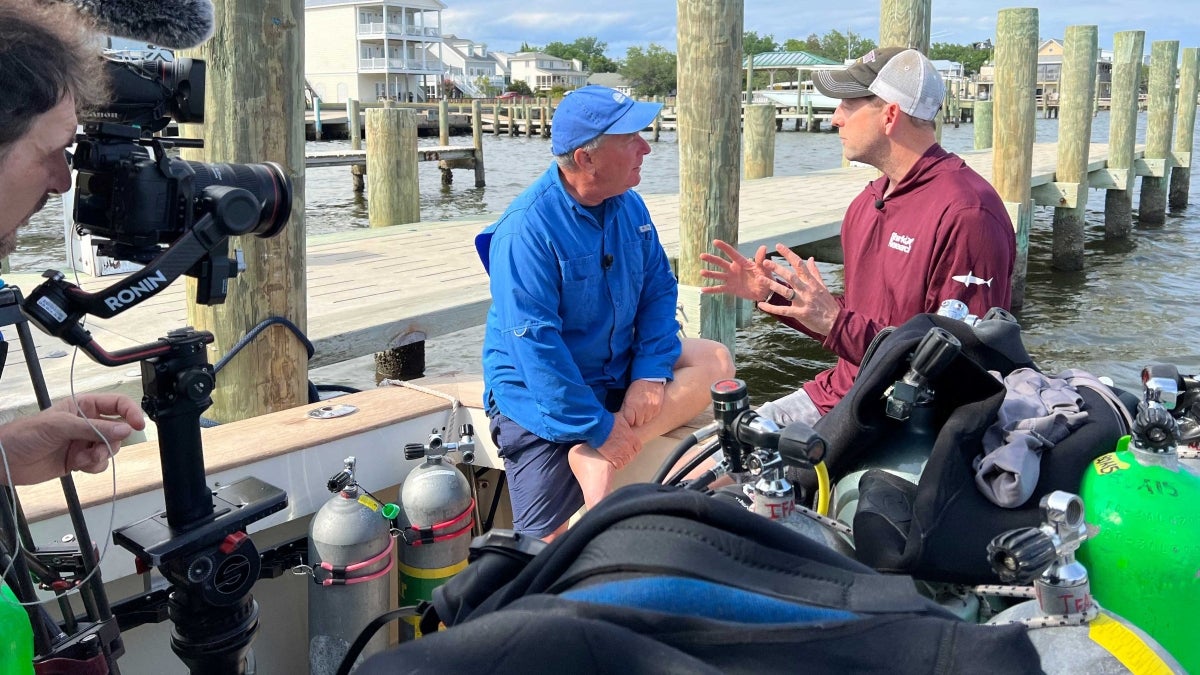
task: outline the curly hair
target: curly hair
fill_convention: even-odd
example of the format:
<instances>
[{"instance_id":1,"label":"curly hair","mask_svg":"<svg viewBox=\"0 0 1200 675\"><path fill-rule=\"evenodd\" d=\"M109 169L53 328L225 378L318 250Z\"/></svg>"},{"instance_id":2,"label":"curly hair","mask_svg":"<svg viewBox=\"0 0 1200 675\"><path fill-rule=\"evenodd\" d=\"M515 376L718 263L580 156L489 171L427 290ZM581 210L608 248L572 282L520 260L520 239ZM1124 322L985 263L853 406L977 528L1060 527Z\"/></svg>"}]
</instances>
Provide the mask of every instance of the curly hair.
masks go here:
<instances>
[{"instance_id":1,"label":"curly hair","mask_svg":"<svg viewBox=\"0 0 1200 675\"><path fill-rule=\"evenodd\" d=\"M106 80L99 37L90 21L68 4L38 0L0 0L0 97L0 159L5 155L15 141L25 135L38 116L57 106L67 94L72 95L78 108L101 101L106 93Z\"/></svg>"}]
</instances>

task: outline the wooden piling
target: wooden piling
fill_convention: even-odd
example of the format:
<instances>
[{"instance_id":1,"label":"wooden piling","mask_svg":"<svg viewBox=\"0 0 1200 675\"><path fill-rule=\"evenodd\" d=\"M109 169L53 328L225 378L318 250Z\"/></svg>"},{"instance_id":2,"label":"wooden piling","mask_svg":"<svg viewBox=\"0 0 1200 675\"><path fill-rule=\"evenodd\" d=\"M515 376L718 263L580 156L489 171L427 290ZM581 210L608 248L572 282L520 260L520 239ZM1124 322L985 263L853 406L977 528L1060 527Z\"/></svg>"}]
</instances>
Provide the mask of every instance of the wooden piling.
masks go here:
<instances>
[{"instance_id":1,"label":"wooden piling","mask_svg":"<svg viewBox=\"0 0 1200 675\"><path fill-rule=\"evenodd\" d=\"M1093 113L1094 84L1097 70L1098 42L1098 28L1094 25L1067 26L1065 35L1059 99L1059 127L1055 181L1063 195L1059 202L1068 202L1054 208L1051 264L1055 269L1071 271L1083 269L1084 251L1085 210L1088 191L1088 164Z\"/></svg>"},{"instance_id":2,"label":"wooden piling","mask_svg":"<svg viewBox=\"0 0 1200 675\"><path fill-rule=\"evenodd\" d=\"M228 282L226 303L207 307L188 301L188 323L215 336L208 353L214 363L261 322L272 317L285 317L304 330L307 325L305 266L305 152L303 45L305 18L302 0L285 0L273 4L271 12L264 12L261 0L224 0L215 4L216 35L188 55L207 60L207 105L210 112L237 110L239 114L208 114L204 126L180 125L201 133L206 143L203 149L182 151L186 159L210 162L259 163L274 160L292 180L291 218L279 235L268 239L251 236L231 238L230 249L242 249L247 269ZM279 324L264 331L223 367L212 395L214 404L204 415L221 422L230 422L308 403L307 353L301 339ZM194 297L195 281L188 279L189 298Z\"/></svg>"},{"instance_id":3,"label":"wooden piling","mask_svg":"<svg viewBox=\"0 0 1200 675\"><path fill-rule=\"evenodd\" d=\"M698 288L702 283L700 253L712 250L711 241L719 238L736 246L738 239L740 176L739 135L740 121L739 86L744 12L742 0L677 0L678 90L677 103L680 168L680 255L678 265L681 301L684 306L685 335L699 335L723 342L732 352L736 329L736 297L727 294L699 295Z\"/></svg>"},{"instance_id":4,"label":"wooden piling","mask_svg":"<svg viewBox=\"0 0 1200 675\"><path fill-rule=\"evenodd\" d=\"M498 136L501 134L500 127L501 105L497 102L493 104L493 135Z\"/></svg>"},{"instance_id":5,"label":"wooden piling","mask_svg":"<svg viewBox=\"0 0 1200 675\"><path fill-rule=\"evenodd\" d=\"M744 107L743 122L743 150L744 176L746 180L773 176L775 148L775 109L773 104L752 104Z\"/></svg>"},{"instance_id":6,"label":"wooden piling","mask_svg":"<svg viewBox=\"0 0 1200 675\"><path fill-rule=\"evenodd\" d=\"M1105 190L1105 236L1109 239L1118 239L1127 237L1132 227L1132 197L1135 180L1134 155L1138 117L1139 94L1145 31L1125 31L1114 33L1112 89L1110 100L1109 155L1108 172L1115 187Z\"/></svg>"},{"instance_id":7,"label":"wooden piling","mask_svg":"<svg viewBox=\"0 0 1200 675\"><path fill-rule=\"evenodd\" d=\"M533 108L530 104L526 104L523 109L523 116L526 126L526 137L534 137L534 126L531 112Z\"/></svg>"},{"instance_id":8,"label":"wooden piling","mask_svg":"<svg viewBox=\"0 0 1200 675\"><path fill-rule=\"evenodd\" d=\"M447 99L444 98L439 101L438 114L439 145L444 146L449 146L449 104Z\"/></svg>"},{"instance_id":9,"label":"wooden piling","mask_svg":"<svg viewBox=\"0 0 1200 675\"><path fill-rule=\"evenodd\" d=\"M881 0L879 47L898 47L913 48L927 55L930 45L930 31L932 8L932 0Z\"/></svg>"},{"instance_id":10,"label":"wooden piling","mask_svg":"<svg viewBox=\"0 0 1200 675\"><path fill-rule=\"evenodd\" d=\"M1174 120L1175 88L1179 42L1171 40L1154 41L1151 46L1151 61L1148 85L1147 121L1144 158L1152 173L1142 178L1138 212L1138 222L1146 224L1161 224L1165 223L1167 178L1171 169L1170 154Z\"/></svg>"},{"instance_id":11,"label":"wooden piling","mask_svg":"<svg viewBox=\"0 0 1200 675\"><path fill-rule=\"evenodd\" d=\"M384 108L367 110L366 158L367 176L369 182L368 203L369 223L371 227L380 227L420 221L417 161L417 125L414 112L410 109Z\"/></svg>"},{"instance_id":12,"label":"wooden piling","mask_svg":"<svg viewBox=\"0 0 1200 675\"><path fill-rule=\"evenodd\" d=\"M472 135L474 151L474 160L475 188L485 187L486 183L485 178L482 136L482 102L476 99L472 101Z\"/></svg>"},{"instance_id":13,"label":"wooden piling","mask_svg":"<svg viewBox=\"0 0 1200 675\"><path fill-rule=\"evenodd\" d=\"M323 139L323 134L321 114L321 100L314 95L313 102L312 102L314 114L314 134L315 140L319 141Z\"/></svg>"},{"instance_id":14,"label":"wooden piling","mask_svg":"<svg viewBox=\"0 0 1200 675\"><path fill-rule=\"evenodd\" d=\"M661 121L662 117L662 111L660 107L660 112L656 115L652 124L652 141L656 143L660 141ZM655 97L656 102L662 103L662 97Z\"/></svg>"},{"instance_id":15,"label":"wooden piling","mask_svg":"<svg viewBox=\"0 0 1200 675\"><path fill-rule=\"evenodd\" d=\"M1008 208L1016 233L1017 248L1012 283L1012 305L1017 308L1023 303L1032 212L1031 184L1032 150L1035 135L1037 54L1039 21L1037 8L1012 8L998 11L994 98L994 156L993 185Z\"/></svg>"},{"instance_id":16,"label":"wooden piling","mask_svg":"<svg viewBox=\"0 0 1200 675\"><path fill-rule=\"evenodd\" d=\"M989 149L993 147L993 100L978 100L974 102L973 117L974 149L979 150Z\"/></svg>"},{"instance_id":17,"label":"wooden piling","mask_svg":"<svg viewBox=\"0 0 1200 675\"><path fill-rule=\"evenodd\" d=\"M513 103L509 103L507 107L508 115L507 114L508 124L508 134L511 138L517 136L516 115L517 105Z\"/></svg>"},{"instance_id":18,"label":"wooden piling","mask_svg":"<svg viewBox=\"0 0 1200 675\"><path fill-rule=\"evenodd\" d=\"M362 150L362 136L361 117L360 102L356 99L349 99L347 103L348 127L348 132L350 137L351 147L354 150Z\"/></svg>"},{"instance_id":19,"label":"wooden piling","mask_svg":"<svg viewBox=\"0 0 1200 675\"><path fill-rule=\"evenodd\" d=\"M754 54L749 54L746 59L746 85L744 102L747 104L753 103L753 83L752 85L754 66Z\"/></svg>"},{"instance_id":20,"label":"wooden piling","mask_svg":"<svg viewBox=\"0 0 1200 675\"><path fill-rule=\"evenodd\" d=\"M1184 48L1179 75L1179 95L1174 136L1174 153L1176 161L1171 170L1168 203L1172 209L1185 207L1188 203L1189 197L1190 170L1191 158L1193 152L1198 80L1200 76L1200 48Z\"/></svg>"}]
</instances>

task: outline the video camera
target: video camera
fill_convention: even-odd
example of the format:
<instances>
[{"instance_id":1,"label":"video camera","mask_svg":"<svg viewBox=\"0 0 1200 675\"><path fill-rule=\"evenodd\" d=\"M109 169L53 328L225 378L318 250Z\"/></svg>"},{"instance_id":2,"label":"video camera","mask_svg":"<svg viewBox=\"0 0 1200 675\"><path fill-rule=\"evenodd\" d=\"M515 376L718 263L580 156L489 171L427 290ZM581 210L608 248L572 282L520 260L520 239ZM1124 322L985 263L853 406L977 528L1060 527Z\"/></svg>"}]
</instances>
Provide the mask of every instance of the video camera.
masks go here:
<instances>
[{"instance_id":1,"label":"video camera","mask_svg":"<svg viewBox=\"0 0 1200 675\"><path fill-rule=\"evenodd\" d=\"M203 215L213 213L233 230L229 234L273 237L281 231L291 214L292 184L280 164L214 164L170 158L167 151L173 147L201 147L202 140L155 137L173 120L180 123L203 123L206 68L203 60L183 58L172 61L107 58L106 66L112 86L112 103L83 113L84 132L78 138L72 164L77 173L74 217L78 231L107 241L98 242L99 253L116 259L147 263L196 224ZM245 191L230 198L231 191Z\"/></svg>"}]
</instances>

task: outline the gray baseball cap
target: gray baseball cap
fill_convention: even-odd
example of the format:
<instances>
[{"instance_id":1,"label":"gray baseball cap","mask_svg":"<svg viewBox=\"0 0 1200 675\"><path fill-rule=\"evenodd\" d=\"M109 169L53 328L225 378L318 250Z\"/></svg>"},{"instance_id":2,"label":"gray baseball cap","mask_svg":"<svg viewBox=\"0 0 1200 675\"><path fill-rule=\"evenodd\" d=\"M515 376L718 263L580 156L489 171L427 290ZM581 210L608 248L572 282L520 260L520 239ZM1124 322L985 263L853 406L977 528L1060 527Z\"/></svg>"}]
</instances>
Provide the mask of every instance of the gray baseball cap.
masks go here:
<instances>
[{"instance_id":1,"label":"gray baseball cap","mask_svg":"<svg viewBox=\"0 0 1200 675\"><path fill-rule=\"evenodd\" d=\"M889 103L896 103L903 112L920 119L933 120L943 103L945 88L942 78L930 60L917 50L891 47L872 50L843 70L816 71L813 83L822 94L833 98L846 99L877 96Z\"/></svg>"}]
</instances>

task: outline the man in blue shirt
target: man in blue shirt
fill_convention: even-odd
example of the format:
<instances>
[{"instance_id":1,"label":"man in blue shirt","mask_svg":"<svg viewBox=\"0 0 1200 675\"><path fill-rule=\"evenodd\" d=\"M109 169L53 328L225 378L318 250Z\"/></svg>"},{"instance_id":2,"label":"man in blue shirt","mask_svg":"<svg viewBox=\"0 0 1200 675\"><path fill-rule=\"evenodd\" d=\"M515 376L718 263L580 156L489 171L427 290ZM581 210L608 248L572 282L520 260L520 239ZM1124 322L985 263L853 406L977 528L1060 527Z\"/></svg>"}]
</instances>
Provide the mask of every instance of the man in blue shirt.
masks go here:
<instances>
[{"instance_id":1,"label":"man in blue shirt","mask_svg":"<svg viewBox=\"0 0 1200 675\"><path fill-rule=\"evenodd\" d=\"M491 434L505 462L517 531L549 540L564 530L571 515L584 505L591 507L611 489L613 474L641 451L643 443L688 421L710 403L709 385L734 373L731 356L721 343L677 337L677 284L644 202L631 188L640 183L640 166L650 147L639 133L656 117L661 104L636 102L609 87L588 86L570 93L556 111L551 137L555 163L511 204L499 221L484 229L475 244L491 280L492 306L488 315L483 353L485 406L491 419Z\"/></svg>"}]
</instances>

